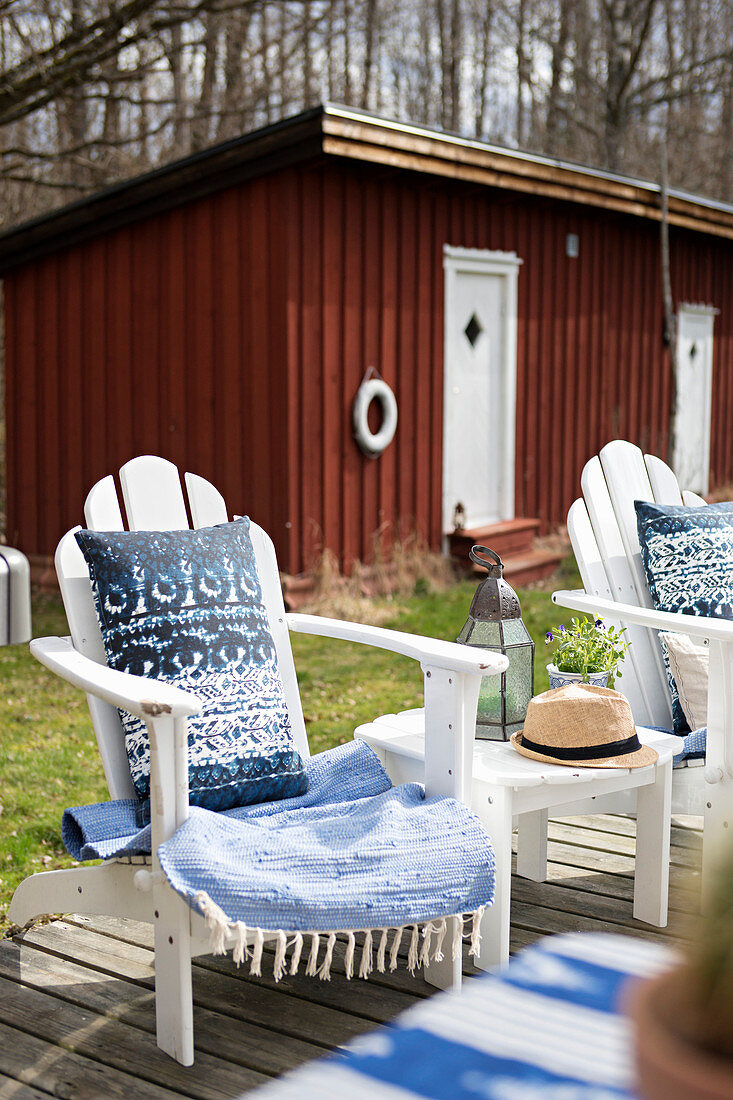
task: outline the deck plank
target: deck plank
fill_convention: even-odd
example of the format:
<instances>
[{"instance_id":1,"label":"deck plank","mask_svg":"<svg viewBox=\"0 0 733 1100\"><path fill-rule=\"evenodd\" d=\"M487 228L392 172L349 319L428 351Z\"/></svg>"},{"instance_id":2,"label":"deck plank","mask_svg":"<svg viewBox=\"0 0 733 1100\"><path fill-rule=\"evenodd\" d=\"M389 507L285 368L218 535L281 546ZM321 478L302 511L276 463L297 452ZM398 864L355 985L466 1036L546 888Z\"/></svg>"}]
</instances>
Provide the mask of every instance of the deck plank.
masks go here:
<instances>
[{"instance_id":1,"label":"deck plank","mask_svg":"<svg viewBox=\"0 0 733 1100\"><path fill-rule=\"evenodd\" d=\"M6 944L0 954L0 976L16 980L22 965L22 985L51 995L86 1010L127 1023L153 1034L155 1029L153 989L141 987L120 977L108 978L77 963L21 944ZM196 1012L196 1048L268 1075L278 1075L323 1053L322 1047L280 1034L276 1045L270 1044L271 1032L265 1028L197 1006Z\"/></svg>"},{"instance_id":2,"label":"deck plank","mask_svg":"<svg viewBox=\"0 0 733 1100\"><path fill-rule=\"evenodd\" d=\"M32 988L0 977L0 1000L3 1022L21 1032L28 1033L64 1049L93 1059L113 1069L124 1071L136 1064L141 1078L155 1085L187 1094L191 1087L191 1074L157 1048L154 1035L109 1017L101 1016ZM202 1052L197 1057L201 1062L196 1095L203 1100L225 1100L238 1090L264 1083L266 1076L243 1066L233 1066L223 1058Z\"/></svg>"},{"instance_id":3,"label":"deck plank","mask_svg":"<svg viewBox=\"0 0 733 1100\"><path fill-rule=\"evenodd\" d=\"M0 1020L0 1073L25 1085L36 1087L54 1096L74 1100L132 1100L180 1100L181 1093L149 1083L134 1072L125 1073L39 1038L31 1032L15 1029ZM137 1057L130 1065L138 1068L141 1060Z\"/></svg>"},{"instance_id":4,"label":"deck plank","mask_svg":"<svg viewBox=\"0 0 733 1100\"><path fill-rule=\"evenodd\" d=\"M199 1100L237 1097L265 1080L347 1042L434 992L420 976L411 977L402 966L393 974L372 974L369 982L345 979L344 943L336 943L331 982L322 982L300 975L275 983L266 959L262 978L250 978L247 967L236 968L229 957L204 956L193 963L197 1063L183 1070L155 1048L152 929L136 922L74 916L35 927L0 946L0 1100L42 1100L43 1096L167 1100L184 1095ZM632 919L635 822L629 818L601 815L552 820L549 831L547 883L537 883L513 876L511 951L516 951L546 934L578 930L618 932L671 944L684 942L692 933L699 908L700 831L695 822L675 821L672 836L669 928L659 930ZM473 968L464 952L464 970Z\"/></svg>"},{"instance_id":5,"label":"deck plank","mask_svg":"<svg viewBox=\"0 0 733 1100\"><path fill-rule=\"evenodd\" d=\"M18 1081L5 1075L0 1072L0 1100L46 1100L52 1094L33 1086L23 1085Z\"/></svg>"}]
</instances>

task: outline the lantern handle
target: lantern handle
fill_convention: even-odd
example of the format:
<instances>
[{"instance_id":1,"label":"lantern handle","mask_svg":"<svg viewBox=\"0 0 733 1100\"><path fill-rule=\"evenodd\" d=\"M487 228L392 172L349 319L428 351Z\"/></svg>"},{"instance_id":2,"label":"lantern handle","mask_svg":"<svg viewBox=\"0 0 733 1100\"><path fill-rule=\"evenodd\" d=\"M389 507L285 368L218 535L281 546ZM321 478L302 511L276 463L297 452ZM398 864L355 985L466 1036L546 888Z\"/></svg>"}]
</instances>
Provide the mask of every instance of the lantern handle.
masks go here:
<instances>
[{"instance_id":1,"label":"lantern handle","mask_svg":"<svg viewBox=\"0 0 733 1100\"><path fill-rule=\"evenodd\" d=\"M476 564L489 570L498 567L500 571L503 571L503 564L501 559L494 551L487 547L480 545L474 545L469 552L469 559ZM484 560L487 556L493 564Z\"/></svg>"}]
</instances>

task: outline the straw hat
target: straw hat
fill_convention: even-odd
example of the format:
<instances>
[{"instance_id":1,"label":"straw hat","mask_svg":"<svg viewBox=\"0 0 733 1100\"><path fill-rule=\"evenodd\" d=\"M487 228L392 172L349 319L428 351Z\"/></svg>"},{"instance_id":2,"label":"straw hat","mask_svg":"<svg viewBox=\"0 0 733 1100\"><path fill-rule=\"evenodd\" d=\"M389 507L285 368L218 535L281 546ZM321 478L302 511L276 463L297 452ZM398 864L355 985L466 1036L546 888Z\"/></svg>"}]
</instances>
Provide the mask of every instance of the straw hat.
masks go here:
<instances>
[{"instance_id":1,"label":"straw hat","mask_svg":"<svg viewBox=\"0 0 733 1100\"><path fill-rule=\"evenodd\" d=\"M657 750L639 743L629 703L623 695L611 689L583 684L569 684L538 695L530 701L524 728L511 736L512 745L525 757L545 762L583 767L634 768L654 764L658 758Z\"/></svg>"}]
</instances>

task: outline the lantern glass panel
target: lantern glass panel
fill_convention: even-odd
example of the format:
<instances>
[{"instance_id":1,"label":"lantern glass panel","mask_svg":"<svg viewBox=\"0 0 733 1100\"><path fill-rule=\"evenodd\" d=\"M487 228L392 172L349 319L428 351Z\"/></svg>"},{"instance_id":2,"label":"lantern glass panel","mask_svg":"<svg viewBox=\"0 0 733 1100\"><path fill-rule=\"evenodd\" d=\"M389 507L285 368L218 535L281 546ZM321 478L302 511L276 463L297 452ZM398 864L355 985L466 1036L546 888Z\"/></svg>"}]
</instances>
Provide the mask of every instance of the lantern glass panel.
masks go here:
<instances>
[{"instance_id":1,"label":"lantern glass panel","mask_svg":"<svg viewBox=\"0 0 733 1100\"><path fill-rule=\"evenodd\" d=\"M485 648L492 648L501 649L502 645L500 622L479 620L473 621L469 619L458 638L459 642L465 642L470 645Z\"/></svg>"},{"instance_id":2,"label":"lantern glass panel","mask_svg":"<svg viewBox=\"0 0 733 1100\"><path fill-rule=\"evenodd\" d=\"M482 677L477 713L477 734L485 738L503 740L502 729L502 702L501 689L504 676Z\"/></svg>"},{"instance_id":3,"label":"lantern glass panel","mask_svg":"<svg viewBox=\"0 0 733 1100\"><path fill-rule=\"evenodd\" d=\"M506 646L521 644L531 642L531 637L524 623L521 618L516 618L503 621L504 635L504 641Z\"/></svg>"},{"instance_id":4,"label":"lantern glass panel","mask_svg":"<svg viewBox=\"0 0 733 1100\"><path fill-rule=\"evenodd\" d=\"M533 646L529 644L510 648L507 653L510 663L506 674L506 718L507 736L522 727L533 691Z\"/></svg>"}]
</instances>

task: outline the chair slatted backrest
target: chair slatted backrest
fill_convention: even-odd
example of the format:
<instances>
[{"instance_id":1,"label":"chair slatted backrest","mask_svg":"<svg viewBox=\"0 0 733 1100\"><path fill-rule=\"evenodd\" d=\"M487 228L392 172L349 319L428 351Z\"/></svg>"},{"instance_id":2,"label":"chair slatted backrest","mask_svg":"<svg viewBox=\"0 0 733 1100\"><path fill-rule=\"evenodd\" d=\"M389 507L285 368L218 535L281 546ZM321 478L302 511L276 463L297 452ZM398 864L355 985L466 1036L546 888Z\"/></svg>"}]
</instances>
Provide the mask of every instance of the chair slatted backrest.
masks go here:
<instances>
[{"instance_id":1,"label":"chair slatted backrest","mask_svg":"<svg viewBox=\"0 0 733 1100\"><path fill-rule=\"evenodd\" d=\"M574 502L568 516L568 531L586 592L619 602L651 607L651 600L643 571L634 504L635 500L653 501L660 504L705 504L704 500L691 492L681 493L674 472L657 457L643 454L639 448L626 441L617 440L610 443L585 465L581 479L583 498ZM629 700L637 723L672 728L671 703L657 631L629 624L626 637L632 644L623 667L622 690Z\"/></svg>"},{"instance_id":2,"label":"chair slatted backrest","mask_svg":"<svg viewBox=\"0 0 733 1100\"><path fill-rule=\"evenodd\" d=\"M129 462L119 471L128 530L177 530L190 528L185 500L177 468L166 460L153 456L142 456ZM305 758L309 752L275 551L271 539L258 525L251 523L250 529L263 596L275 645L296 747ZM56 551L55 565L74 647L91 659L104 664L106 658L93 598L87 565L74 537L77 527L63 536ZM92 697L87 697L108 787L112 798L135 797L125 749L123 728L117 709ZM84 511L87 528L100 531L120 531L126 528L113 476L109 475L96 484L87 496ZM223 497L213 485L200 476L186 473L185 480L191 517L195 528L226 522L229 518Z\"/></svg>"}]
</instances>

